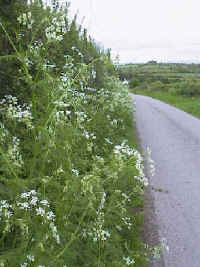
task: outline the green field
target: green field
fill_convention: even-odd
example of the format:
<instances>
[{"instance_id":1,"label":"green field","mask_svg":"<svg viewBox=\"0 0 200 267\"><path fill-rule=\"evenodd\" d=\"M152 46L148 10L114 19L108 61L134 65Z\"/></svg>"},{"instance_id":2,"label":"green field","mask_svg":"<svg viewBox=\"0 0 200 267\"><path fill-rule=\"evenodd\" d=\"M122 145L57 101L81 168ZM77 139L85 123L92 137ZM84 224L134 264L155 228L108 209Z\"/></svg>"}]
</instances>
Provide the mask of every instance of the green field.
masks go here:
<instances>
[{"instance_id":1,"label":"green field","mask_svg":"<svg viewBox=\"0 0 200 267\"><path fill-rule=\"evenodd\" d=\"M118 72L120 79L125 80L131 81L132 79L137 80L139 80L141 83L147 81L147 82L151 82L158 81L158 80L167 84L173 81L173 80L178 81L186 80L188 79L192 79L199 80L200 78L200 65L196 64L176 64L158 63L156 64L148 63L146 64L134 64L120 65L118 68Z\"/></svg>"},{"instance_id":2,"label":"green field","mask_svg":"<svg viewBox=\"0 0 200 267\"><path fill-rule=\"evenodd\" d=\"M178 64L160 63L150 62L146 64L132 64L122 65L118 67L118 74L121 80L129 80L129 88L131 92L138 94L147 95L159 99L185 111L195 116L200 117L200 65L196 64Z\"/></svg>"}]
</instances>

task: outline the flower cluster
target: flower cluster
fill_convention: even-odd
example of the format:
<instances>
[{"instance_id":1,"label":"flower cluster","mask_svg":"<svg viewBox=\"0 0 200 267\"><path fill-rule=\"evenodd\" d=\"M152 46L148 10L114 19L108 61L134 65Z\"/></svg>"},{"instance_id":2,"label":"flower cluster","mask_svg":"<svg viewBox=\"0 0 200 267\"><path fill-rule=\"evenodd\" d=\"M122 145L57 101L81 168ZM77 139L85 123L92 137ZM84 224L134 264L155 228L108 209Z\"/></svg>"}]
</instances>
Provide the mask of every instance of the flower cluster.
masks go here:
<instances>
[{"instance_id":1,"label":"flower cluster","mask_svg":"<svg viewBox=\"0 0 200 267\"><path fill-rule=\"evenodd\" d=\"M83 58L83 54L81 53L77 47L73 46L72 45L72 50L81 58ZM94 75L94 74L93 73L93 75Z\"/></svg>"},{"instance_id":2,"label":"flower cluster","mask_svg":"<svg viewBox=\"0 0 200 267\"><path fill-rule=\"evenodd\" d=\"M5 115L7 119L15 120L16 121L25 123L27 127L31 129L33 127L32 122L33 118L31 110L31 103L30 105L26 104L23 104L22 106L18 103L18 99L15 97L10 95L6 95L0 102L1 108L0 107L0 112L1 112Z\"/></svg>"},{"instance_id":3,"label":"flower cluster","mask_svg":"<svg viewBox=\"0 0 200 267\"><path fill-rule=\"evenodd\" d=\"M116 145L114 148L114 153L118 154L123 157L126 158L133 155L134 156L138 156L138 152L133 148L132 148L127 145L126 146L126 141L123 141L121 145Z\"/></svg>"},{"instance_id":4,"label":"flower cluster","mask_svg":"<svg viewBox=\"0 0 200 267\"><path fill-rule=\"evenodd\" d=\"M149 169L149 171L152 178L155 174L156 168L155 167L155 163L151 156L151 151L149 147L148 146L146 152L147 150L147 162Z\"/></svg>"},{"instance_id":5,"label":"flower cluster","mask_svg":"<svg viewBox=\"0 0 200 267\"><path fill-rule=\"evenodd\" d=\"M7 155L10 161L16 166L20 167L22 166L24 162L21 154L19 149L20 145L20 141L19 138L15 137L12 137L12 143L11 141L8 147Z\"/></svg>"},{"instance_id":6,"label":"flower cluster","mask_svg":"<svg viewBox=\"0 0 200 267\"><path fill-rule=\"evenodd\" d=\"M9 204L7 200L1 200L0 203L0 220L5 222L5 226L3 231L4 233L9 232L10 232L13 226L12 225L12 221L8 221L11 217L15 217L15 220L13 220L13 224L16 220L20 220L22 219L18 217L19 210L23 210L27 217L28 216L36 216L40 218L43 225L46 225L47 227L45 235L46 242L50 237L51 234L57 243L58 244L60 244L60 237L58 233L57 228L55 224L55 216L54 212L50 209L50 205L48 201L45 199L41 199L39 198L39 194L34 190L30 190L30 191L20 194L12 204ZM31 230L29 225L24 222L24 224L23 228L26 229L26 233L27 233ZM47 232L49 228L50 232Z\"/></svg>"},{"instance_id":7,"label":"flower cluster","mask_svg":"<svg viewBox=\"0 0 200 267\"><path fill-rule=\"evenodd\" d=\"M130 266L128 265L134 265L135 264L135 260L130 258L131 257L125 257L124 255L123 260L125 261L126 265Z\"/></svg>"},{"instance_id":8,"label":"flower cluster","mask_svg":"<svg viewBox=\"0 0 200 267\"><path fill-rule=\"evenodd\" d=\"M29 11L28 13L24 13L17 18L19 19L17 19L20 24L26 26L27 26L27 27L29 30L33 28L32 27L34 23L34 19L32 17L32 13Z\"/></svg>"},{"instance_id":9,"label":"flower cluster","mask_svg":"<svg viewBox=\"0 0 200 267\"><path fill-rule=\"evenodd\" d=\"M148 184L148 180L145 176L144 171L143 158L139 152L135 149L130 147L126 144L126 141L123 141L121 145L116 145L114 148L114 153L121 158L127 159L126 158L132 157L134 158L136 162L135 161L135 166L138 172L138 174L134 176L134 179L138 180L144 184L144 186L147 186Z\"/></svg>"},{"instance_id":10,"label":"flower cluster","mask_svg":"<svg viewBox=\"0 0 200 267\"><path fill-rule=\"evenodd\" d=\"M89 237L92 238L93 242L104 241L105 241L112 236L111 235L108 229L104 229L104 221L105 223L104 216L104 206L106 199L106 193L104 192L102 192L102 196L100 202L100 204L96 212L97 216L94 223L92 227L86 230L85 228L83 231L83 237L85 238Z\"/></svg>"},{"instance_id":11,"label":"flower cluster","mask_svg":"<svg viewBox=\"0 0 200 267\"><path fill-rule=\"evenodd\" d=\"M132 223L129 221L131 220L130 217L123 217L122 220L125 225L126 225L129 230L131 229Z\"/></svg>"},{"instance_id":12,"label":"flower cluster","mask_svg":"<svg viewBox=\"0 0 200 267\"><path fill-rule=\"evenodd\" d=\"M65 31L65 21L64 16L61 16L57 18L53 18L53 19L50 26L45 29L47 39L49 42L56 41L62 41L63 39L63 35Z\"/></svg>"}]
</instances>

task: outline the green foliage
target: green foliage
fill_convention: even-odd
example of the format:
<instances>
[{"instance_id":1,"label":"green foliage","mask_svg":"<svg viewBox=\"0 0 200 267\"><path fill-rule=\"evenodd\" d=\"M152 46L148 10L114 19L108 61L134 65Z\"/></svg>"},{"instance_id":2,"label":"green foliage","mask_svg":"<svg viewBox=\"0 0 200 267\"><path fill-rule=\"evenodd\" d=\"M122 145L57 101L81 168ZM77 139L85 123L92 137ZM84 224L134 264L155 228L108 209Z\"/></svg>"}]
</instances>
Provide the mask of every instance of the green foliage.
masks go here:
<instances>
[{"instance_id":1,"label":"green foliage","mask_svg":"<svg viewBox=\"0 0 200 267\"><path fill-rule=\"evenodd\" d=\"M133 88L139 85L140 83L138 79L136 78L135 78L131 79L131 81L129 83L129 87L132 88Z\"/></svg>"},{"instance_id":2,"label":"green foliage","mask_svg":"<svg viewBox=\"0 0 200 267\"><path fill-rule=\"evenodd\" d=\"M143 205L143 191L147 181L144 175L141 155L127 140L127 127L132 119L132 105L128 95L128 89L115 77L107 75L115 73L108 51L99 48L76 23L76 18L70 23L67 16L67 9L61 10L56 0L52 10L40 1L34 1L30 5L25 2L13 1L12 10L17 6L14 29L5 20L0 27L4 37L0 41L3 48L4 41L9 43L10 50L3 49L0 60L9 64L4 66L0 75L0 82L4 81L8 71L7 84L2 87L0 106L0 172L1 176L0 185L0 265L12 267L39 266L75 266L101 266L120 267L129 265L140 266L147 260L143 244L139 241L139 229L142 219L142 212L132 213L132 208ZM13 4L18 2L19 6Z\"/></svg>"},{"instance_id":3,"label":"green foliage","mask_svg":"<svg viewBox=\"0 0 200 267\"><path fill-rule=\"evenodd\" d=\"M176 86L176 90L177 94L188 96L195 96L200 95L200 81L198 80L188 80L181 82Z\"/></svg>"},{"instance_id":4,"label":"green foliage","mask_svg":"<svg viewBox=\"0 0 200 267\"><path fill-rule=\"evenodd\" d=\"M153 92L156 91L168 91L169 87L169 85L167 85L158 80L159 81L152 82L147 84L146 82L146 86L145 88L143 83L140 87L142 90L146 89Z\"/></svg>"},{"instance_id":5,"label":"green foliage","mask_svg":"<svg viewBox=\"0 0 200 267\"><path fill-rule=\"evenodd\" d=\"M93 39L87 36L87 31L82 29L77 23L76 15L70 23L68 16L68 4L61 9L57 1L53 2L55 7L52 11L49 7L42 6L42 1L35 1L29 6L26 1L19 1L15 0L10 2L10 4L4 4L6 10L2 9L1 20L2 26L0 29L1 38L0 43L0 77L1 89L0 98L7 94L17 95L15 88L17 84L24 97L24 90L30 97L31 91L28 94L27 81L20 77L20 72L23 67L23 61L29 62L29 72L33 75L37 74L41 75L36 68L35 61L39 60L35 57L33 61L30 61L30 49L34 49L39 46L43 46L43 51L40 51L43 61L48 60L45 65L57 65L53 70L54 74L58 75L62 73L65 62L63 59L63 54L73 57L73 65L86 64L90 64L90 73L89 82L90 86L94 86L100 88L104 87L105 78L108 72L114 74L114 69L110 59L109 53L97 46Z\"/></svg>"},{"instance_id":6,"label":"green foliage","mask_svg":"<svg viewBox=\"0 0 200 267\"><path fill-rule=\"evenodd\" d=\"M150 62L146 64L141 64L123 65L118 67L118 72L120 79L124 79L131 76L129 84L130 89L140 90L156 91L169 92L174 95L195 96L200 95L200 69L199 65L191 64L190 65L184 64L163 64Z\"/></svg>"}]
</instances>

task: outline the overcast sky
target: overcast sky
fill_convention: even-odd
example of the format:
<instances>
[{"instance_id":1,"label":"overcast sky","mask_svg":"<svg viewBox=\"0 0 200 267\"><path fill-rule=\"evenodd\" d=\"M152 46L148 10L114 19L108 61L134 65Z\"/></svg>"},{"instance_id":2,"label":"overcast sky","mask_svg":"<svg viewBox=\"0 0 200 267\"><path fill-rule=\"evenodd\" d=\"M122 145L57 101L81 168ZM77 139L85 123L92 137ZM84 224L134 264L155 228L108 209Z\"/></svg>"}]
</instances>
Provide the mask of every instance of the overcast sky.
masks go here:
<instances>
[{"instance_id":1,"label":"overcast sky","mask_svg":"<svg viewBox=\"0 0 200 267\"><path fill-rule=\"evenodd\" d=\"M71 13L79 12L79 21L84 17L84 25L88 30L92 37L103 44L105 48L111 48L114 56L118 54L122 63L133 62L145 62L151 60L156 60L160 62L200 62L200 0L71 0Z\"/></svg>"}]
</instances>

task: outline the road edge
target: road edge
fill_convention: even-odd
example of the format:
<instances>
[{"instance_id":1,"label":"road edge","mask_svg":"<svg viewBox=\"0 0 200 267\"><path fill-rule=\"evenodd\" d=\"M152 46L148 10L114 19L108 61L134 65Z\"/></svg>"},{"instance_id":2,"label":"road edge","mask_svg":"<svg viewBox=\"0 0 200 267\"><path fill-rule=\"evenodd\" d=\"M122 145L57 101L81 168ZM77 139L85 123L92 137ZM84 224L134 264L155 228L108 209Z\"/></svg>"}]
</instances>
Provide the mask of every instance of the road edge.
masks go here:
<instances>
[{"instance_id":1,"label":"road edge","mask_svg":"<svg viewBox=\"0 0 200 267\"><path fill-rule=\"evenodd\" d=\"M133 118L133 122L137 141L140 151L143 156L144 160L144 170L145 174L149 181L149 185L147 186L145 191L144 194L144 205L143 209L144 213L144 224L142 228L142 238L145 244L147 244L151 247L160 245L159 227L158 224L157 217L155 211L155 205L153 193L150 178L151 176L149 172L149 167L147 161L146 152L142 146L142 145L139 132L137 127L136 120L134 115L136 111L134 111ZM162 253L160 259L151 259L150 258L151 262L148 267L165 267L163 256ZM136 109L136 105L133 94L131 94L132 102Z\"/></svg>"}]
</instances>

